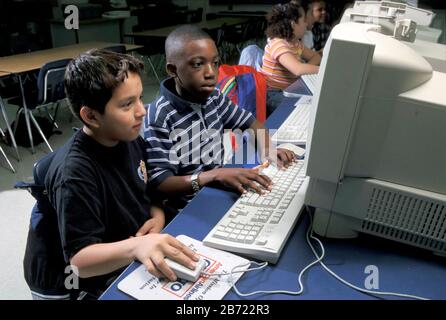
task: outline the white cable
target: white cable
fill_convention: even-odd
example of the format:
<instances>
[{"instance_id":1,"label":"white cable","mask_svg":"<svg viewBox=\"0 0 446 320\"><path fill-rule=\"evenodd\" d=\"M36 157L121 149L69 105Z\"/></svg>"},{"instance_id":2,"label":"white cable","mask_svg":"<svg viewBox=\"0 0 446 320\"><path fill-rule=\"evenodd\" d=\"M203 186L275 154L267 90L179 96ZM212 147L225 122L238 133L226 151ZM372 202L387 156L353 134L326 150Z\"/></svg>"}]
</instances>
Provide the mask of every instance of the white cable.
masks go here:
<instances>
[{"instance_id":1,"label":"white cable","mask_svg":"<svg viewBox=\"0 0 446 320\"><path fill-rule=\"evenodd\" d=\"M229 279L232 287L236 293L240 296L245 297L254 295L259 294L278 294L299 295L303 293L304 289L302 282L302 278L304 273L310 268L315 265L323 259L324 255L323 254L315 260L309 264L299 273L298 280L300 289L297 291L277 290L263 291L257 291L245 293L241 292L236 286L232 276L234 273L238 273L242 272L260 270L266 267L269 264L266 262L259 263L254 261L250 261L245 264L236 266L232 269L230 273L215 273L213 274L202 272L203 275L208 276L212 276L229 275ZM250 268L243 270L235 271L236 269L244 267L249 265L252 263L258 265L259 267ZM308 228L306 235L307 243L311 245L309 238L310 230L312 229Z\"/></svg>"},{"instance_id":2,"label":"white cable","mask_svg":"<svg viewBox=\"0 0 446 320\"><path fill-rule=\"evenodd\" d=\"M364 289L350 283L339 276L325 265L321 259L319 259L325 255L325 251L324 247L322 243L318 238L314 236L312 231L310 233L310 237L316 241L317 241L321 249L322 253L321 257L319 257L315 249L307 237L307 241L311 249L316 258L318 258L319 262L324 269L331 275L339 281L355 290L368 294L375 295L385 295L394 296L413 299L420 300L430 300L423 297L407 294L390 292L383 292ZM312 230L313 219L310 213L310 225L309 230ZM306 211L310 212L308 206Z\"/></svg>"},{"instance_id":3,"label":"white cable","mask_svg":"<svg viewBox=\"0 0 446 320\"><path fill-rule=\"evenodd\" d=\"M230 280L231 286L238 295L244 297L260 294L278 294L299 295L303 293L304 289L302 282L303 274L311 267L318 263L332 276L342 283L355 290L368 294L375 295L394 296L419 300L430 300L427 298L408 294L389 292L374 291L361 288L345 280L339 276L329 268L322 261L325 255L325 249L320 239L314 236L312 231L313 221L309 208L306 206L307 211L310 217L310 223L306 235L306 240L316 259L299 272L298 280L300 289L297 291L277 290L261 291L263 290L245 293L242 292L236 287L235 282L232 276L235 273L254 271L263 269L269 264L266 262L259 263L254 261L249 261L248 263L236 266L228 273L210 273L202 272L201 274L208 277L217 276L228 275ZM321 254L320 257L312 244L310 238L317 242L321 250ZM248 266L253 263L259 267L249 268L245 270L236 270L236 269Z\"/></svg>"},{"instance_id":4,"label":"white cable","mask_svg":"<svg viewBox=\"0 0 446 320\"><path fill-rule=\"evenodd\" d=\"M221 273L213 273L201 272L201 275L208 276L206 277L217 276L230 275L234 273L241 273L245 272L250 271L260 270L264 268L268 265L268 262L264 262L260 263L253 261L248 261L250 262L241 265L235 266L230 273L223 272ZM249 265L252 263L259 265L259 267L251 268L245 269L247 270L234 271L234 269L244 267Z\"/></svg>"}]
</instances>

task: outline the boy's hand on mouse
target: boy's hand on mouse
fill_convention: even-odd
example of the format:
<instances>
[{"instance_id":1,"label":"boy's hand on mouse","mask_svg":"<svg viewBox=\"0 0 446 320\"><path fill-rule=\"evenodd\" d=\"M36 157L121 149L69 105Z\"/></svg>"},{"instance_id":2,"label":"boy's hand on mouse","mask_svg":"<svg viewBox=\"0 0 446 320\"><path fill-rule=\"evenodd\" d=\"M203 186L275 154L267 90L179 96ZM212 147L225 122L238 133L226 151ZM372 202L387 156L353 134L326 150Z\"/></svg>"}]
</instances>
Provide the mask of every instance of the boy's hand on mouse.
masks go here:
<instances>
[{"instance_id":1,"label":"boy's hand on mouse","mask_svg":"<svg viewBox=\"0 0 446 320\"><path fill-rule=\"evenodd\" d=\"M161 231L164 227L165 223L165 218L163 210L157 207L153 206L152 206L151 210L151 214L152 218L146 221L137 232L135 236L142 236L151 233L160 233Z\"/></svg>"},{"instance_id":2,"label":"boy's hand on mouse","mask_svg":"<svg viewBox=\"0 0 446 320\"><path fill-rule=\"evenodd\" d=\"M177 278L175 274L167 264L164 258L167 257L191 269L195 269L196 263L199 259L192 250L175 238L167 234L149 234L147 235L133 238L131 238L138 242L133 250L133 256L143 264L151 274L159 278L166 277L171 281L175 281Z\"/></svg>"},{"instance_id":3,"label":"boy's hand on mouse","mask_svg":"<svg viewBox=\"0 0 446 320\"><path fill-rule=\"evenodd\" d=\"M252 188L254 190L258 193L261 194L272 189L272 183L271 179L267 176L261 174L259 167L250 169L244 168L225 168L215 169L215 181L226 187L228 187L237 190L241 193L246 193L248 188Z\"/></svg>"}]
</instances>

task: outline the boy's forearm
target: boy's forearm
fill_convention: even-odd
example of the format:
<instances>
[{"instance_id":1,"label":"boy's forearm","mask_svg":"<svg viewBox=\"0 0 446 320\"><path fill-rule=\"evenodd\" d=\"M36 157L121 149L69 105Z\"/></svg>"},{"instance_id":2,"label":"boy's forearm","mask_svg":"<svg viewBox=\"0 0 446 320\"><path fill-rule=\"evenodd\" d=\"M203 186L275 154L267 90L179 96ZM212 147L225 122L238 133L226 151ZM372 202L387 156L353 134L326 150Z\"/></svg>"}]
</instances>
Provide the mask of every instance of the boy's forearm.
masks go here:
<instances>
[{"instance_id":1,"label":"boy's forearm","mask_svg":"<svg viewBox=\"0 0 446 320\"><path fill-rule=\"evenodd\" d=\"M190 180L191 176L187 175L188 176L171 176L165 179L158 187L160 191L168 195L187 195L193 193L192 185Z\"/></svg>"},{"instance_id":2,"label":"boy's forearm","mask_svg":"<svg viewBox=\"0 0 446 320\"><path fill-rule=\"evenodd\" d=\"M134 250L136 246L136 242L140 239L135 237L120 241L111 243L102 243L90 245L82 249L72 257L70 261L71 265L76 267L81 278L85 278L107 274L126 266L135 260Z\"/></svg>"},{"instance_id":3,"label":"boy's forearm","mask_svg":"<svg viewBox=\"0 0 446 320\"><path fill-rule=\"evenodd\" d=\"M188 195L194 192L192 187L191 178L191 174L186 176L171 176L167 178L159 185L158 189L166 194L175 195ZM216 169L212 169L214 170L204 171L199 174L198 181L200 187L206 186L215 181L216 177Z\"/></svg>"}]
</instances>

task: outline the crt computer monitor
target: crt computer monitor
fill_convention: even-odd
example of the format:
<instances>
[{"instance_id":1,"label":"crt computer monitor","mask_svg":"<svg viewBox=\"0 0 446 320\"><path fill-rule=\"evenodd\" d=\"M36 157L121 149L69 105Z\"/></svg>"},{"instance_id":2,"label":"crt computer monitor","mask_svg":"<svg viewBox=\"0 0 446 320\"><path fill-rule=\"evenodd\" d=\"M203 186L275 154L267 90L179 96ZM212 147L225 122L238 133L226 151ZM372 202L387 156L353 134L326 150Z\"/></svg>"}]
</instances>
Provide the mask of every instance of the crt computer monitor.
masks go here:
<instances>
[{"instance_id":1,"label":"crt computer monitor","mask_svg":"<svg viewBox=\"0 0 446 320\"><path fill-rule=\"evenodd\" d=\"M444 31L443 30L420 26L416 24L414 32L409 32L408 36L409 40L402 38L401 41L406 41L406 45L410 47L425 58L432 65L433 69L437 71L446 72L446 44L437 43L440 36ZM378 16L371 12L356 12L354 8L349 8L344 11L340 23L353 22L374 24L378 24L381 27L380 32L390 36L394 36L395 29L397 29L398 19L386 16Z\"/></svg>"},{"instance_id":2,"label":"crt computer monitor","mask_svg":"<svg viewBox=\"0 0 446 320\"><path fill-rule=\"evenodd\" d=\"M446 92L445 88L446 74L432 70L431 65L421 56L402 42L377 32L378 26L354 23L343 23L333 29L325 48L313 101L313 108L310 120L306 168L310 180L305 203L316 208L313 230L319 235L338 238L352 238L362 232L420 247L442 254L446 254Z\"/></svg>"},{"instance_id":3,"label":"crt computer monitor","mask_svg":"<svg viewBox=\"0 0 446 320\"><path fill-rule=\"evenodd\" d=\"M418 24L416 25L428 26L431 24L435 16L435 14L430 10L414 7L409 4L395 1L373 1L367 0L365 1L355 1L353 5L353 11L358 13L362 13L371 14L379 16L394 16L398 18L405 18L413 20Z\"/></svg>"}]
</instances>

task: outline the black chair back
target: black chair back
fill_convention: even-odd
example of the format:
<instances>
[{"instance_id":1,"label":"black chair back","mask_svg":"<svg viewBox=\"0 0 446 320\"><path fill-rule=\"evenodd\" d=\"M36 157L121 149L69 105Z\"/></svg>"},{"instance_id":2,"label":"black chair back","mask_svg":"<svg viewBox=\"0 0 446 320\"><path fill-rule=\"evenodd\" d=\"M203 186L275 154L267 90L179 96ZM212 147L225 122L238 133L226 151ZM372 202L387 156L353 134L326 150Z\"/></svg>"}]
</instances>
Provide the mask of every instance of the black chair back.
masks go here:
<instances>
[{"instance_id":1,"label":"black chair back","mask_svg":"<svg viewBox=\"0 0 446 320\"><path fill-rule=\"evenodd\" d=\"M199 8L196 10L191 14L189 23L197 23L202 21L203 8Z\"/></svg>"},{"instance_id":2,"label":"black chair back","mask_svg":"<svg viewBox=\"0 0 446 320\"><path fill-rule=\"evenodd\" d=\"M125 54L127 52L126 49L125 45L118 45L114 46L110 46L103 49L106 50L112 51L118 53Z\"/></svg>"},{"instance_id":3,"label":"black chair back","mask_svg":"<svg viewBox=\"0 0 446 320\"><path fill-rule=\"evenodd\" d=\"M38 102L36 106L46 104L52 102L56 102L65 98L64 83L64 79L65 71L66 67L71 60L72 59L61 59L63 60L52 61L47 63L40 69L37 81L38 93Z\"/></svg>"},{"instance_id":4,"label":"black chair back","mask_svg":"<svg viewBox=\"0 0 446 320\"><path fill-rule=\"evenodd\" d=\"M31 212L31 219L28 234L23 264L25 279L29 287L35 292L46 295L59 297L57 299L68 298L76 292L71 292L65 286L65 269L67 265L64 258L58 224L57 213L51 204L44 184L47 173L53 161L61 161L55 160L58 150L46 155L36 162L33 170L34 182L33 184L21 182L16 184L15 188L24 188L28 189L37 201Z\"/></svg>"}]
</instances>

